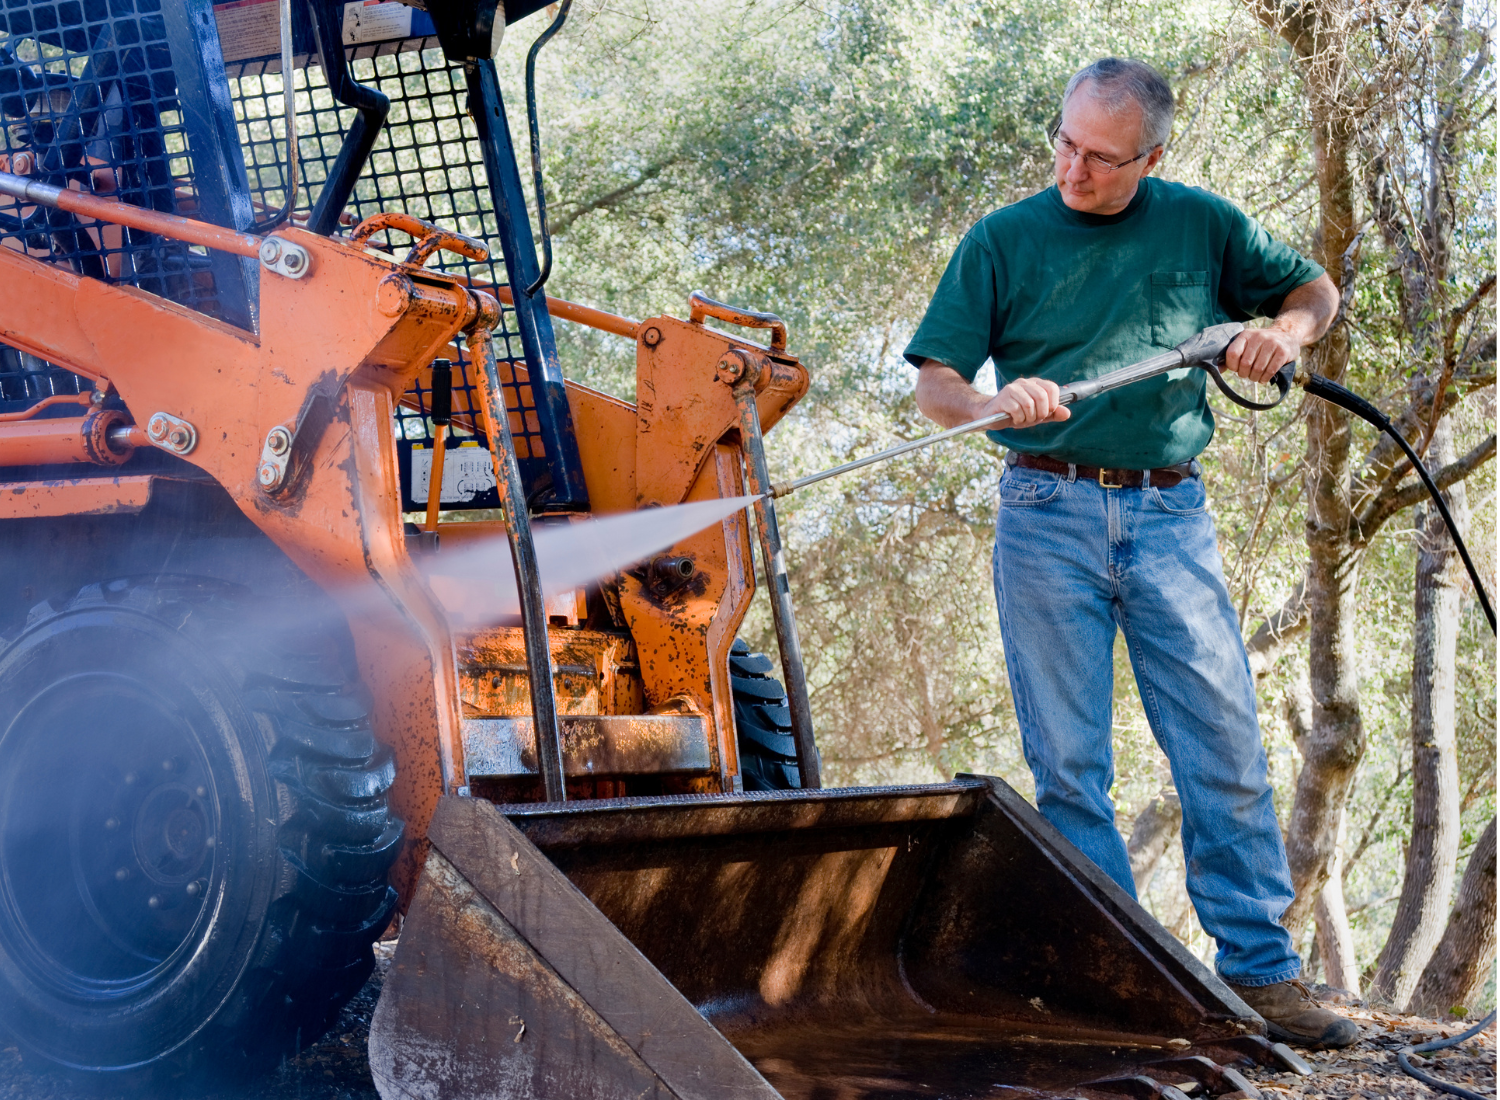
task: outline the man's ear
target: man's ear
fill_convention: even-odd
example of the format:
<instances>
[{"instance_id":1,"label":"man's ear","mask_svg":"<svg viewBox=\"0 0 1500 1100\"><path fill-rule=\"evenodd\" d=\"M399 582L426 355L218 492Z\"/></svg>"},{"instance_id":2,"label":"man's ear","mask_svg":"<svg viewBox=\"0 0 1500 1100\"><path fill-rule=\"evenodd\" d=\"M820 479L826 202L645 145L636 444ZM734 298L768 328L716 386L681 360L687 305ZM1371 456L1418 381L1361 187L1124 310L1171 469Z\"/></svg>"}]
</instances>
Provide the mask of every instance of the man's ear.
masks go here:
<instances>
[{"instance_id":1,"label":"man's ear","mask_svg":"<svg viewBox=\"0 0 1500 1100\"><path fill-rule=\"evenodd\" d=\"M1157 146L1150 154L1147 159L1142 175L1149 175L1160 161L1164 154L1164 146Z\"/></svg>"}]
</instances>

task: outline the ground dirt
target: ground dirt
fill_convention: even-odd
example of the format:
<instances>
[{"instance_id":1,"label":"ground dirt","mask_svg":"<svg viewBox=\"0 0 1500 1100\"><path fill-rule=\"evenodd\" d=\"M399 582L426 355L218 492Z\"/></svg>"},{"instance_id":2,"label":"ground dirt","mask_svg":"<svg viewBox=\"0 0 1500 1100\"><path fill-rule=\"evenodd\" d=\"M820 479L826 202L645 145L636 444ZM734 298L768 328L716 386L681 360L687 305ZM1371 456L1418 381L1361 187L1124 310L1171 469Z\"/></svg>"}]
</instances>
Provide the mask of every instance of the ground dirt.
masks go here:
<instances>
[{"instance_id":1,"label":"ground dirt","mask_svg":"<svg viewBox=\"0 0 1500 1100\"><path fill-rule=\"evenodd\" d=\"M1361 1041L1341 1051L1299 1051L1315 1071L1311 1078L1259 1069L1245 1071L1245 1075L1262 1090L1267 1100L1378 1100L1437 1097L1445 1095L1406 1075L1396 1063L1396 1052L1403 1047L1450 1037L1470 1028L1475 1021L1448 1023L1383 1012L1354 1003L1336 1006L1361 1026ZM1433 1076L1486 1096L1496 1094L1496 1032L1494 1026L1456 1047L1411 1059L1414 1065Z\"/></svg>"},{"instance_id":2,"label":"ground dirt","mask_svg":"<svg viewBox=\"0 0 1500 1100\"><path fill-rule=\"evenodd\" d=\"M1269 1100L1437 1100L1443 1095L1402 1073L1394 1055L1402 1047L1455 1035L1469 1026L1390 1014L1356 1004L1339 1007L1361 1026L1362 1041L1344 1051L1300 1051L1316 1072L1310 1078L1262 1069L1243 1069ZM394 944L378 945L382 963L360 994L345 1008L337 1025L324 1039L268 1076L233 1087L185 1095L179 1100L379 1100L366 1063L365 1044L384 968ZM1496 1086L1496 1031L1492 1028L1455 1048L1438 1052L1416 1063L1430 1073L1481 1094L1494 1095ZM139 1093L127 1098L80 1090L73 1081L28 1069L15 1047L0 1045L0 1100L143 1100Z\"/></svg>"}]
</instances>

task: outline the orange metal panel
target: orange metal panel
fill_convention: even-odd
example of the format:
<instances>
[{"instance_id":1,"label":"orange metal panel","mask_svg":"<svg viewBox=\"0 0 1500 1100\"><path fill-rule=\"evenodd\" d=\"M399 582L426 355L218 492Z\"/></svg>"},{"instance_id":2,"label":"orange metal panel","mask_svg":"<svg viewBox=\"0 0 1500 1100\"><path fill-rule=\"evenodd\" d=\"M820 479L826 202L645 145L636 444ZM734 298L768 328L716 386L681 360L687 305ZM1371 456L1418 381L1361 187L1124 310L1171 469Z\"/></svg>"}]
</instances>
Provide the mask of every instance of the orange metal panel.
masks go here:
<instances>
[{"instance_id":1,"label":"orange metal panel","mask_svg":"<svg viewBox=\"0 0 1500 1100\"><path fill-rule=\"evenodd\" d=\"M638 345L636 490L638 507L681 503L717 442L738 426L738 413L731 388L715 378L715 366L726 351L748 345L702 326L662 316L641 323ZM769 429L808 390L808 372L794 361L751 352L763 364L762 379L757 385L763 432Z\"/></svg>"},{"instance_id":2,"label":"orange metal panel","mask_svg":"<svg viewBox=\"0 0 1500 1100\"><path fill-rule=\"evenodd\" d=\"M157 477L150 475L131 475L109 478L105 477L16 482L0 485L0 520L55 517L77 515L128 514L141 511L149 501Z\"/></svg>"},{"instance_id":3,"label":"orange metal panel","mask_svg":"<svg viewBox=\"0 0 1500 1100\"><path fill-rule=\"evenodd\" d=\"M475 317L468 291L450 279L410 273L338 242L290 228L278 234L303 246L313 258L309 275L297 281L264 271L261 280L261 330L258 337L140 291L82 278L9 249L0 250L0 339L92 378L107 377L140 422L162 411L194 424L198 442L184 457L213 477L288 556L341 603L350 620L365 681L377 695L375 730L397 752L399 776L392 801L417 843L409 845L395 877L404 897L424 851L425 828L440 795L462 783L462 741L453 645L445 617L405 552L391 425L392 392L405 390L425 348L444 345ZM262 490L258 472L267 435L276 426L288 429L301 473L274 496ZM411 293L385 283L392 276L409 280ZM0 423L0 440L25 425Z\"/></svg>"},{"instance_id":4,"label":"orange metal panel","mask_svg":"<svg viewBox=\"0 0 1500 1100\"><path fill-rule=\"evenodd\" d=\"M715 729L715 767L723 784L738 770L731 697L727 680L727 656L753 593L748 526L741 512L676 544L663 553L691 558L696 568L691 582L666 597L657 596L636 572L621 574L620 599L637 651L649 711L680 709L683 698L689 702L691 709L710 718ZM739 495L743 492L738 448L722 445L710 448L710 457L688 493L689 501Z\"/></svg>"}]
</instances>

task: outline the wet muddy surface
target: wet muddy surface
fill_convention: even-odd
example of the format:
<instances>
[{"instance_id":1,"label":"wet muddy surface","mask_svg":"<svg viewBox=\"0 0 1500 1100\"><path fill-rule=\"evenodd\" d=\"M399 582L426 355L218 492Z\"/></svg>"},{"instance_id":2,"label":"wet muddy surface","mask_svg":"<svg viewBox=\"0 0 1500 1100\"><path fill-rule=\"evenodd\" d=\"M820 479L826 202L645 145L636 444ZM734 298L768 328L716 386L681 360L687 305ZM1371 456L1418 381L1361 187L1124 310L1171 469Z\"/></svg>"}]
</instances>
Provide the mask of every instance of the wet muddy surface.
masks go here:
<instances>
[{"instance_id":1,"label":"wet muddy surface","mask_svg":"<svg viewBox=\"0 0 1500 1100\"><path fill-rule=\"evenodd\" d=\"M258 1079L207 1090L194 1090L178 1093L178 1100L380 1100L368 1070L366 1047L370 1018L379 995L383 968L382 964L360 992L342 1011L339 1021L321 1041L274 1072ZM0 1035L0 1100L167 1100L154 1092L118 1093L85 1087L75 1080L34 1068L7 1039Z\"/></svg>"},{"instance_id":2,"label":"wet muddy surface","mask_svg":"<svg viewBox=\"0 0 1500 1100\"><path fill-rule=\"evenodd\" d=\"M807 1063L806 1053L791 1036L765 1036L745 1044L746 1051L787 1097L840 1096L871 1098L908 1095L955 1100L1016 1095L1012 1090L983 1088L980 1080L986 1072L1028 1060L1024 1050L1014 1048L1003 1055L956 1057L955 1038L923 1029L900 1038L887 1036L882 1044L844 1047L839 1062L863 1064L863 1091L831 1092L792 1070L791 1061ZM1402 1073L1394 1061L1397 1048L1459 1033L1466 1026L1395 1015L1354 1005L1343 1009L1361 1025L1362 1041L1345 1051L1301 1052L1316 1072L1310 1078L1258 1068L1240 1067L1268 1100L1412 1100L1440 1095ZM344 1010L336 1027L320 1042L267 1077L230 1086L181 1094L183 1100L378 1100L368 1069L365 1052L369 1021L380 992L381 969ZM125 1095L86 1089L65 1077L35 1070L21 1061L20 1052L0 1038L0 1100L127 1100ZM1494 1095L1496 1083L1496 1042L1493 1028L1459 1047L1429 1056L1424 1069L1479 1093ZM897 1083L888 1077L893 1042L908 1046L903 1062L919 1049L931 1057L932 1079ZM128 1100L144 1100L137 1091Z\"/></svg>"}]
</instances>

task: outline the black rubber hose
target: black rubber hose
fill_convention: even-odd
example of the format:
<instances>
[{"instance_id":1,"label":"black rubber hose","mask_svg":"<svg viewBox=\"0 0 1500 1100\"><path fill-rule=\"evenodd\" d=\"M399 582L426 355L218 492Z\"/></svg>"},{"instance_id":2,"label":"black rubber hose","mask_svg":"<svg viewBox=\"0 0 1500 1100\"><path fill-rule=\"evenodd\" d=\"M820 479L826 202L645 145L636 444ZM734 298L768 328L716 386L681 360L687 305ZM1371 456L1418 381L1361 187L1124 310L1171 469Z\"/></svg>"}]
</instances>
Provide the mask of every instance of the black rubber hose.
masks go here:
<instances>
[{"instance_id":1,"label":"black rubber hose","mask_svg":"<svg viewBox=\"0 0 1500 1100\"><path fill-rule=\"evenodd\" d=\"M357 83L350 72L342 41L343 5L335 0L321 0L313 4L315 34L329 91L339 103L356 108L356 114L310 214L307 229L326 237L335 231L389 113L390 99L375 88Z\"/></svg>"},{"instance_id":2,"label":"black rubber hose","mask_svg":"<svg viewBox=\"0 0 1500 1100\"><path fill-rule=\"evenodd\" d=\"M1496 631L1496 616L1472 559L1443 497L1427 469L1402 434L1380 410L1363 398L1321 375L1312 374L1304 384L1306 392L1348 410L1384 432L1402 449L1431 495L1473 583L1477 597L1492 631Z\"/></svg>"},{"instance_id":3,"label":"black rubber hose","mask_svg":"<svg viewBox=\"0 0 1500 1100\"><path fill-rule=\"evenodd\" d=\"M1481 1022L1459 1035L1446 1039L1403 1048L1397 1052L1397 1062L1405 1073L1435 1089L1470 1100L1492 1100L1484 1095L1440 1079L1417 1068L1410 1063L1409 1056L1413 1054L1423 1054L1453 1047L1464 1042L1478 1034L1494 1023L1496 1018L1496 1010L1492 1010Z\"/></svg>"},{"instance_id":4,"label":"black rubber hose","mask_svg":"<svg viewBox=\"0 0 1500 1100\"><path fill-rule=\"evenodd\" d=\"M535 90L535 65L538 54L551 38L561 30L568 16L572 0L563 0L553 21L534 42L527 55L525 71L525 90L539 232L543 249L543 258L537 279L524 290L528 296L536 294L546 283L550 275L552 264L552 244L548 226L541 158L541 150Z\"/></svg>"}]
</instances>

